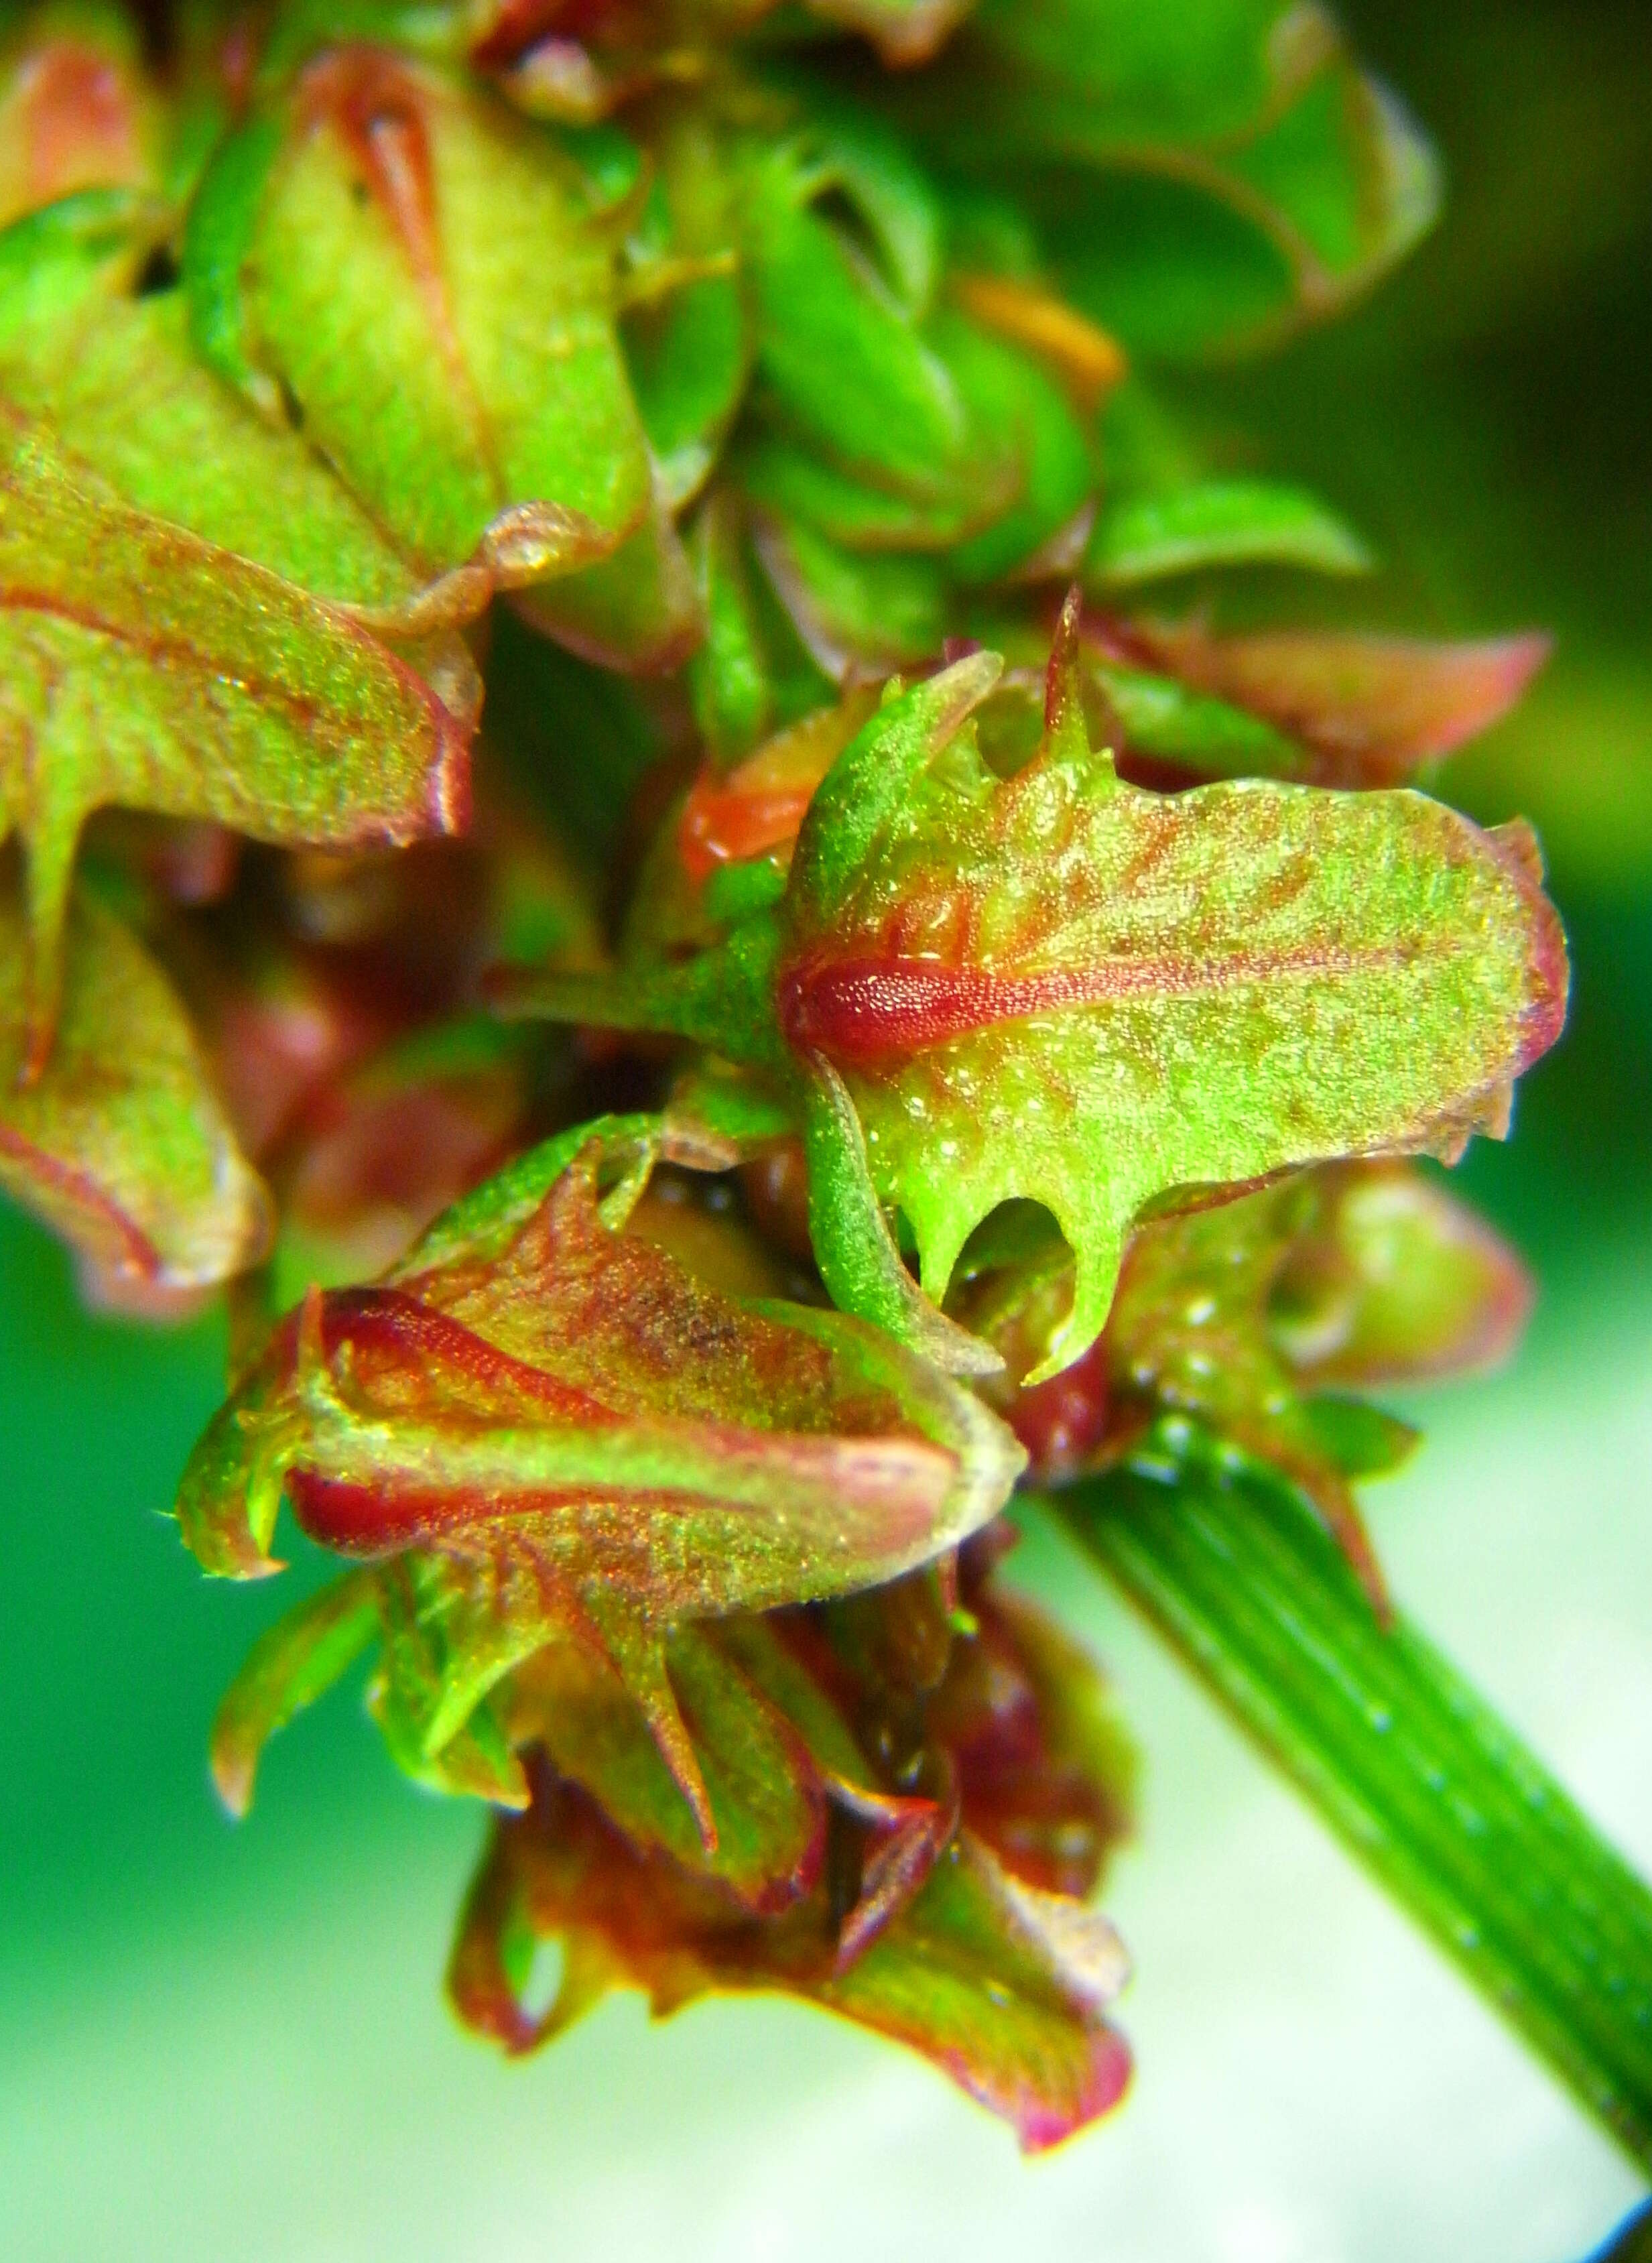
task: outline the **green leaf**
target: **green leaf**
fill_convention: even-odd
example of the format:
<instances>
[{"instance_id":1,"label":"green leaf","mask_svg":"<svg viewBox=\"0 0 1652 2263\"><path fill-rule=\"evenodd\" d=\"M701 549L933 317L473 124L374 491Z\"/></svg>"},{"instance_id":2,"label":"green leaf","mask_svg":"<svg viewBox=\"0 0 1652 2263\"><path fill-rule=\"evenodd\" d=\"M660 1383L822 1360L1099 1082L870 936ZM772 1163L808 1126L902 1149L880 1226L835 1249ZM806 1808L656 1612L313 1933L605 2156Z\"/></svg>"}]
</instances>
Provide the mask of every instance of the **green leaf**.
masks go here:
<instances>
[{"instance_id":1,"label":"green leaf","mask_svg":"<svg viewBox=\"0 0 1652 2263\"><path fill-rule=\"evenodd\" d=\"M13 886L0 892L0 1187L66 1239L82 1257L99 1298L119 1304L202 1289L232 1276L262 1257L273 1229L268 1195L237 1146L184 1010L169 983L126 927L87 894L77 895L69 913L66 978L57 1041L42 1075L24 1081L32 1038L23 976L26 958L25 924Z\"/></svg>"},{"instance_id":2,"label":"green leaf","mask_svg":"<svg viewBox=\"0 0 1652 2263\"><path fill-rule=\"evenodd\" d=\"M801 518L761 530L755 543L764 572L814 664L833 685L867 669L880 669L926 661L940 649L948 629L948 591L944 569L936 558L898 553L855 554Z\"/></svg>"},{"instance_id":3,"label":"green leaf","mask_svg":"<svg viewBox=\"0 0 1652 2263\"><path fill-rule=\"evenodd\" d=\"M616 249L621 221L593 205L584 173L552 139L433 67L363 46L318 56L278 103L223 145L192 206L184 264L197 342L222 375L269 403L289 400L307 438L335 466L363 506L427 574L450 570L470 560L501 513L535 504L560 513L566 539L524 580L590 566L635 538L632 570L670 578L670 529L654 509L649 452L618 342ZM612 639L647 660L660 625L646 606L612 622ZM584 599L606 622L613 597Z\"/></svg>"},{"instance_id":4,"label":"green leaf","mask_svg":"<svg viewBox=\"0 0 1652 2263\"><path fill-rule=\"evenodd\" d=\"M1100 735L1125 761L1134 755L1205 777L1270 777L1301 783L1310 782L1315 766L1310 750L1244 708L1194 690L1171 676L1154 674L1087 652L1085 663L1086 677L1098 694L1105 725Z\"/></svg>"},{"instance_id":5,"label":"green leaf","mask_svg":"<svg viewBox=\"0 0 1652 2263\"><path fill-rule=\"evenodd\" d=\"M422 680L343 612L191 533L126 505L61 450L44 428L0 406L0 835L19 833L27 856L32 1069L45 1061L56 1002L63 906L83 821L108 803L216 821L263 841L344 847L399 842L461 828L468 809L467 731Z\"/></svg>"},{"instance_id":6,"label":"green leaf","mask_svg":"<svg viewBox=\"0 0 1652 2263\"><path fill-rule=\"evenodd\" d=\"M0 234L0 392L20 410L49 420L60 441L134 507L175 523L328 599L368 605L393 605L415 596L420 579L295 432L268 423L200 365L190 347L182 293L175 289L138 294L135 286L148 248L141 215L126 197L81 195L34 214Z\"/></svg>"},{"instance_id":7,"label":"green leaf","mask_svg":"<svg viewBox=\"0 0 1652 2263\"><path fill-rule=\"evenodd\" d=\"M1014 343L949 306L935 306L932 237L939 221L932 193L895 146L857 141L835 130L773 149L751 163L745 245L757 322L757 430L741 451L737 476L760 509L849 550L936 550L960 545L950 564L964 582L987 582L1028 564L1086 508L1094 481L1086 432L1057 382Z\"/></svg>"},{"instance_id":8,"label":"green leaf","mask_svg":"<svg viewBox=\"0 0 1652 2263\"><path fill-rule=\"evenodd\" d=\"M631 384L670 508L678 510L703 488L746 389L751 352L747 316L736 269L736 225L730 192L733 182L708 123L690 111L669 116L649 146L657 184L635 246L622 333Z\"/></svg>"},{"instance_id":9,"label":"green leaf","mask_svg":"<svg viewBox=\"0 0 1652 2263\"><path fill-rule=\"evenodd\" d=\"M1045 1205L1076 1253L1075 1298L1035 1381L1081 1356L1105 1322L1129 1229L1148 1204L1179 1189L1234 1185L1313 1160L1385 1152L1457 1152L1474 1130L1505 1131L1511 1081L1555 1041L1565 1016L1564 936L1538 884L1534 844L1523 827L1491 834L1415 793L1345 795L1252 780L1166 798L1124 785L1084 733L1076 604L1070 603L1051 668L1043 750L1006 781L986 769L970 719L999 679L997 657L977 654L886 704L838 759L809 806L778 914L764 911L687 964L605 977L529 977L513 987L514 1010L680 1033L737 1060L775 1070L776 1023L804 1090L815 1253L835 1299L962 1372L989 1370L918 1298L882 1212L886 1205L911 1226L926 1297L938 1305L970 1233L998 1205L1021 1198Z\"/></svg>"},{"instance_id":10,"label":"green leaf","mask_svg":"<svg viewBox=\"0 0 1652 2263\"><path fill-rule=\"evenodd\" d=\"M1642 2166L1652 2165L1652 1896L1514 1736L1410 1623L1381 1623L1347 1567L1291 1491L1230 1457L1212 1457L1190 1432L1105 1479L1087 1480L1058 1497L1062 1519L1336 1833Z\"/></svg>"},{"instance_id":11,"label":"green leaf","mask_svg":"<svg viewBox=\"0 0 1652 2263\"><path fill-rule=\"evenodd\" d=\"M740 500L725 483L718 482L695 518L689 538L708 633L689 665L688 682L696 722L715 770L721 770L751 751L776 729L798 719L831 700L835 651L813 656L797 622L804 608L786 549L765 540L766 560L754 554Z\"/></svg>"},{"instance_id":12,"label":"green leaf","mask_svg":"<svg viewBox=\"0 0 1652 2263\"><path fill-rule=\"evenodd\" d=\"M508 1632L463 1571L437 1554L407 1551L381 1566L376 1583L382 1639L379 1667L369 1689L369 1702L395 1764L415 1782L443 1795L479 1797L510 1810L526 1807L530 1795L523 1768L486 1692L509 1657L498 1658L501 1634Z\"/></svg>"},{"instance_id":13,"label":"green leaf","mask_svg":"<svg viewBox=\"0 0 1652 2263\"><path fill-rule=\"evenodd\" d=\"M1334 575L1361 574L1373 565L1370 553L1343 520L1306 490L1261 481L1215 479L1160 494L1122 499L1103 513L1084 560L1086 583L1105 591L1211 568L1262 564L1293 566Z\"/></svg>"},{"instance_id":14,"label":"green leaf","mask_svg":"<svg viewBox=\"0 0 1652 2263\"><path fill-rule=\"evenodd\" d=\"M1007 188L1032 218L1059 281L1078 307L1142 354L1179 356L1227 350L1275 336L1292 322L1331 313L1407 252L1432 221L1439 205L1439 173L1427 143L1389 93L1358 70L1327 12L1286 0L1221 0L1195 9L1153 10L1109 0L988 0L934 69L898 87L888 105L925 148L967 179Z\"/></svg>"},{"instance_id":15,"label":"green leaf","mask_svg":"<svg viewBox=\"0 0 1652 2263\"><path fill-rule=\"evenodd\" d=\"M860 147L829 134L753 149L742 195L743 247L755 324L757 378L783 426L846 471L925 494L942 481L966 441L965 411L949 372L920 335L934 278L927 252L914 258L905 246L927 243L939 224L932 191L891 144L881 148L871 196ZM831 218L833 198L848 208L845 225Z\"/></svg>"},{"instance_id":16,"label":"green leaf","mask_svg":"<svg viewBox=\"0 0 1652 2263\"><path fill-rule=\"evenodd\" d=\"M1019 1197L1045 1204L1076 1252L1075 1301L1042 1371L1078 1356L1106 1319L1128 1228L1146 1203L1177 1188L1239 1182L1323 1156L1457 1146L1470 1129L1501 1127L1507 1083L1555 1038L1565 1010L1564 947L1557 921L1533 881L1527 851L1414 794L1339 796L1252 781L1165 799L1125 786L1085 742L1071 650L1052 662L1052 733L1041 756L1005 784L986 771L963 717L991 688L989 662L973 658L893 704L847 749L813 799L792 864L779 970L779 1018L800 1062L824 1061L841 1081L864 1132L870 1187L912 1225L927 1295L940 1300L970 1231L998 1205Z\"/></svg>"}]
</instances>

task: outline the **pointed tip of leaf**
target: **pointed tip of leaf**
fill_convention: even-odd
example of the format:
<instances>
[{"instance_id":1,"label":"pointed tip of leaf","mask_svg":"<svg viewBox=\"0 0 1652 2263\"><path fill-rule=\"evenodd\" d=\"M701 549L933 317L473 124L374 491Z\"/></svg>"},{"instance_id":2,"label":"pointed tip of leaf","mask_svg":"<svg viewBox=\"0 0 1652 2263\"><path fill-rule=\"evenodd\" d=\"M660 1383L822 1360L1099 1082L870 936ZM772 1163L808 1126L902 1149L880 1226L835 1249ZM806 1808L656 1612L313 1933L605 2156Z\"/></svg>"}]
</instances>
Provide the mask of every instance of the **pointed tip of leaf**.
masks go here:
<instances>
[{"instance_id":1,"label":"pointed tip of leaf","mask_svg":"<svg viewBox=\"0 0 1652 2263\"><path fill-rule=\"evenodd\" d=\"M703 1770L670 1678L663 1633L635 1614L610 1605L595 1614L606 1653L630 1697L641 1714L663 1762L692 1813L703 1852L710 1858L718 1848L718 1832Z\"/></svg>"}]
</instances>

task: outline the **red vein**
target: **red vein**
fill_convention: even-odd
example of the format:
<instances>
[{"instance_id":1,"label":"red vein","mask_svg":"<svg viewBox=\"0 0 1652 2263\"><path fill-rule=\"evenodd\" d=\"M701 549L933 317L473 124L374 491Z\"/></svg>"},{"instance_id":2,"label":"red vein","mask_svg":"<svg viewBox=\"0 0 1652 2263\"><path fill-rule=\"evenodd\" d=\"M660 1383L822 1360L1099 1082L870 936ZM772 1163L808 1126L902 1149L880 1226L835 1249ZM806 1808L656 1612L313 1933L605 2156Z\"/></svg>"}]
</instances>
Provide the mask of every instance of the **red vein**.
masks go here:
<instances>
[{"instance_id":1,"label":"red vein","mask_svg":"<svg viewBox=\"0 0 1652 2263\"><path fill-rule=\"evenodd\" d=\"M915 958L871 957L794 967L782 976L777 1003L782 1026L794 1049L853 1064L928 1049L991 1026L1044 1013L1148 996L1211 995L1244 982L1337 975L1404 964L1416 954L1412 946L1398 944L1356 950L1237 951L1208 961L1143 958L1099 958L1084 966L1002 975L985 967Z\"/></svg>"}]
</instances>

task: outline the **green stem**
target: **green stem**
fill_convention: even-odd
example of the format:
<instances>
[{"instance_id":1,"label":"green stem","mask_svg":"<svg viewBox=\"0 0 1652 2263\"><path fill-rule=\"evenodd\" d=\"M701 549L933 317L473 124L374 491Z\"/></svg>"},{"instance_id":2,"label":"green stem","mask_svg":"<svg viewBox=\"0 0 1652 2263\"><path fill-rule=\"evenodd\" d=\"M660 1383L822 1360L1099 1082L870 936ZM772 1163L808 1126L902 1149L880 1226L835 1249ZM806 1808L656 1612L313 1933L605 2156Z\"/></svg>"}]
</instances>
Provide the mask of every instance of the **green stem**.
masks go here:
<instances>
[{"instance_id":1,"label":"green stem","mask_svg":"<svg viewBox=\"0 0 1652 2263\"><path fill-rule=\"evenodd\" d=\"M1050 1497L1050 1506L1355 1854L1643 2167L1652 2167L1652 1896L1541 1767L1423 1637L1403 1619L1381 1624L1344 1559L1295 1492L1250 1466L1237 1472L1212 1458L1165 1464L1147 1458Z\"/></svg>"}]
</instances>

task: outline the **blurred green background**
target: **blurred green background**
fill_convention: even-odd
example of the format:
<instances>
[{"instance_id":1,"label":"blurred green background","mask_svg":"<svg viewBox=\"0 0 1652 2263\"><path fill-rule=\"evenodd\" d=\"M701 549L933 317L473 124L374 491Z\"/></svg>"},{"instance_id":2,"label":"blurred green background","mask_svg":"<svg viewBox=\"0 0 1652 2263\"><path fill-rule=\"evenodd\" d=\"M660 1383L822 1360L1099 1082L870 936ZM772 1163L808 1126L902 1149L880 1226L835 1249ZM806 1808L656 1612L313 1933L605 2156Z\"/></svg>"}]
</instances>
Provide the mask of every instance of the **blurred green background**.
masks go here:
<instances>
[{"instance_id":1,"label":"blurred green background","mask_svg":"<svg viewBox=\"0 0 1652 2263\"><path fill-rule=\"evenodd\" d=\"M1140 1965L1123 2014L1139 2055L1137 2090L1121 2116L1038 2166L920 2065L805 2010L765 2001L700 2008L652 2035L635 2001L613 2003L541 2062L509 2068L457 2035L437 1994L446 1937L479 1826L394 1780L357 1705L336 1699L278 1744L251 1823L232 1831L209 1797L203 1741L216 1692L285 1594L205 1587L158 1513L219 1387L218 1329L159 1337L84 1317L57 1250L11 1212L0 1215L0 2254L28 2263L238 2258L251 2263L513 2263L516 2257L736 2259L1045 2253L1147 2263L1569 2263L1636 2203L1638 2181L1078 1565L1036 1533L1017 1560L1093 1642L1117 1680L1149 1761L1143 1832L1108 1896ZM1313 481L1394 560L1358 609L1434 633L1552 626L1559 654L1518 718L1453 765L1446 787L1489 820L1522 809L1539 824L1575 944L1577 1000L1569 1041L1528 1082L1512 1146L1476 1149L1460 1177L1535 1263L1545 1298L1524 1355L1507 1374L1427 1403L1425 1452L1369 1505L1398 1592L1644 1868L1652 1866L1652 52L1642 4L1377 4L1346 9L1369 54L1439 137L1453 181L1445 228L1367 308L1276 363L1187 387L1188 403L1223 446Z\"/></svg>"}]
</instances>

